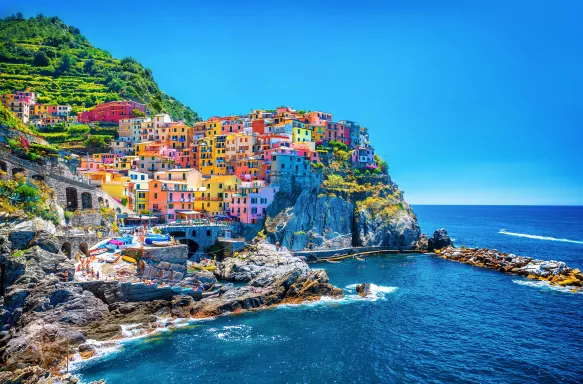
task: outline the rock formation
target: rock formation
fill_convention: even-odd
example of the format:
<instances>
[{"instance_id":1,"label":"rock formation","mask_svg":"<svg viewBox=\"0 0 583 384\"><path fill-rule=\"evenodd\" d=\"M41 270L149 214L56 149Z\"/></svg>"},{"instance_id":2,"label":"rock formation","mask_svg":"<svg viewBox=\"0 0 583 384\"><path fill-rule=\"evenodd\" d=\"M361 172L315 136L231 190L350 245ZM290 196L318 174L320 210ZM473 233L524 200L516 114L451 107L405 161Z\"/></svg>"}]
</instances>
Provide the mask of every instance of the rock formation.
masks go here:
<instances>
[{"instance_id":1,"label":"rock formation","mask_svg":"<svg viewBox=\"0 0 583 384\"><path fill-rule=\"evenodd\" d=\"M54 374L63 363L68 351L79 351L81 356L90 357L95 352L92 346L86 343L87 339L106 340L122 337L121 325L140 323L145 333L160 327L160 318L214 316L228 312L265 307L282 303L298 303L308 300L316 300L323 296L341 296L343 292L329 284L326 271L312 271L305 262L284 249L278 249L273 245L262 242L217 265L216 278L211 272L201 271L189 274L183 282L197 282L206 290L203 294L188 296L175 294L170 287L158 288L140 284L109 282L73 282L74 270L73 261L56 249L53 238L46 231L36 231L29 241L31 247L20 250L15 249L6 234L0 236L0 361L2 365L0 381L24 383L48 382L58 377L63 383L75 380ZM231 283L222 286L216 279L249 282L245 287L234 288Z\"/></svg>"},{"instance_id":2,"label":"rock formation","mask_svg":"<svg viewBox=\"0 0 583 384\"><path fill-rule=\"evenodd\" d=\"M471 248L455 248L451 246L436 251L436 253L444 259L466 263L474 266L486 268L496 269L502 272L515 274L524 276L531 279L546 281L553 285L579 288L583 286L583 273L578 269L569 268L564 262L537 260L529 257L517 256L513 254L505 253L494 250Z\"/></svg>"},{"instance_id":3,"label":"rock formation","mask_svg":"<svg viewBox=\"0 0 583 384\"><path fill-rule=\"evenodd\" d=\"M357 246L382 246L398 248L413 248L420 235L420 230L415 217L406 202L399 197L393 202L386 204L398 207L388 215L382 214L386 211L379 211L374 204L362 204L373 194L381 187L371 187L371 193L354 194L344 197L322 194L310 189L304 189L289 193L279 193L269 209L265 225L265 232L270 242L274 243L278 242L291 250L299 250L307 248L318 249L327 249ZM381 202L384 197L380 197Z\"/></svg>"},{"instance_id":4,"label":"rock formation","mask_svg":"<svg viewBox=\"0 0 583 384\"><path fill-rule=\"evenodd\" d=\"M427 252L433 252L436 250L451 246L454 246L453 242L448 235L446 230L442 228L442 229L437 230L433 233L432 237L428 239L427 246Z\"/></svg>"}]
</instances>

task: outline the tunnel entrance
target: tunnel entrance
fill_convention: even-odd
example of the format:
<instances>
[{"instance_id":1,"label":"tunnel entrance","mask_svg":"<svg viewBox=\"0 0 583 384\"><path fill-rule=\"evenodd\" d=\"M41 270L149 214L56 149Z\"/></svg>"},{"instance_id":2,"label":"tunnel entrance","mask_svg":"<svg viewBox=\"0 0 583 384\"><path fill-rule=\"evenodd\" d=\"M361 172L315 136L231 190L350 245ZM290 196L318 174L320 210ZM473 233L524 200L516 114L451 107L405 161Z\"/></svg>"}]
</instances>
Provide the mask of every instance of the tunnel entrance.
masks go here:
<instances>
[{"instance_id":1,"label":"tunnel entrance","mask_svg":"<svg viewBox=\"0 0 583 384\"><path fill-rule=\"evenodd\" d=\"M61 250L69 259L71 258L72 246L73 245L69 242L64 242L62 245Z\"/></svg>"},{"instance_id":2,"label":"tunnel entrance","mask_svg":"<svg viewBox=\"0 0 583 384\"><path fill-rule=\"evenodd\" d=\"M78 201L77 192L76 188L71 187L67 187L65 191L66 193L66 206L68 210L77 210L78 208Z\"/></svg>"},{"instance_id":3,"label":"tunnel entrance","mask_svg":"<svg viewBox=\"0 0 583 384\"><path fill-rule=\"evenodd\" d=\"M92 209L92 197L90 193L88 192L84 192L81 194L82 204L82 208L85 209Z\"/></svg>"},{"instance_id":4,"label":"tunnel entrance","mask_svg":"<svg viewBox=\"0 0 583 384\"><path fill-rule=\"evenodd\" d=\"M199 249L199 245L194 240L188 239L178 239L178 241L182 244L183 244L187 245L188 251L188 257L191 258Z\"/></svg>"},{"instance_id":5,"label":"tunnel entrance","mask_svg":"<svg viewBox=\"0 0 583 384\"><path fill-rule=\"evenodd\" d=\"M24 176L25 170L22 168L13 168L12 171L12 175L14 176L18 174L23 174Z\"/></svg>"}]
</instances>

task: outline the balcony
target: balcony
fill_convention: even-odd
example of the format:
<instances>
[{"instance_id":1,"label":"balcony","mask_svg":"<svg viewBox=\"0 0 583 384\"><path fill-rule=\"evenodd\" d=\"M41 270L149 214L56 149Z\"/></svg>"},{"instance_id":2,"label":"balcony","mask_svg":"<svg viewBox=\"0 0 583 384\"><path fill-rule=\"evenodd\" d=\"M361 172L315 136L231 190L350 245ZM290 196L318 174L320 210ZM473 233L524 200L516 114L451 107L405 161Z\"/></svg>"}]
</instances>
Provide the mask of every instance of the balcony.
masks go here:
<instances>
[{"instance_id":1,"label":"balcony","mask_svg":"<svg viewBox=\"0 0 583 384\"><path fill-rule=\"evenodd\" d=\"M223 198L215 197L211 197L205 196L207 197L196 197L195 200L198 201L223 201Z\"/></svg>"}]
</instances>

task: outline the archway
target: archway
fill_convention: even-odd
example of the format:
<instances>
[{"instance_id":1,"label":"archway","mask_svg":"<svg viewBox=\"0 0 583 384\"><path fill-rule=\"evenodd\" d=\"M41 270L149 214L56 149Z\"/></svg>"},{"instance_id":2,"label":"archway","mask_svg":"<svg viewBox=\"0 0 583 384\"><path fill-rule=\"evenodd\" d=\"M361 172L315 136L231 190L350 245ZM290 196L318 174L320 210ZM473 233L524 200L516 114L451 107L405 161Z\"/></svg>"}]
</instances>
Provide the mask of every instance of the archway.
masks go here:
<instances>
[{"instance_id":1,"label":"archway","mask_svg":"<svg viewBox=\"0 0 583 384\"><path fill-rule=\"evenodd\" d=\"M115 209L117 214L121 214L121 209L119 207L115 207L117 208Z\"/></svg>"},{"instance_id":2,"label":"archway","mask_svg":"<svg viewBox=\"0 0 583 384\"><path fill-rule=\"evenodd\" d=\"M178 239L181 244L183 244L187 245L189 258L198 251L200 245L193 240L189 239Z\"/></svg>"},{"instance_id":3,"label":"archway","mask_svg":"<svg viewBox=\"0 0 583 384\"><path fill-rule=\"evenodd\" d=\"M178 230L180 231L172 231L171 234L172 236L177 237L186 237L186 232L184 231Z\"/></svg>"},{"instance_id":4,"label":"archway","mask_svg":"<svg viewBox=\"0 0 583 384\"><path fill-rule=\"evenodd\" d=\"M89 247L87 242L81 242L79 246L79 251L80 251L87 256L89 256Z\"/></svg>"},{"instance_id":5,"label":"archway","mask_svg":"<svg viewBox=\"0 0 583 384\"><path fill-rule=\"evenodd\" d=\"M83 192L81 195L82 205L82 209L92 209L92 197L90 193L88 192Z\"/></svg>"},{"instance_id":6,"label":"archway","mask_svg":"<svg viewBox=\"0 0 583 384\"><path fill-rule=\"evenodd\" d=\"M98 201L99 207L103 207L103 199L102 197L98 197Z\"/></svg>"},{"instance_id":7,"label":"archway","mask_svg":"<svg viewBox=\"0 0 583 384\"><path fill-rule=\"evenodd\" d=\"M35 174L33 176L32 174L32 179L38 181L42 181L43 183L45 179L43 175Z\"/></svg>"},{"instance_id":8,"label":"archway","mask_svg":"<svg viewBox=\"0 0 583 384\"><path fill-rule=\"evenodd\" d=\"M24 174L25 172L26 171L22 168L13 168L12 171L12 175L15 176L15 175L21 173L19 174Z\"/></svg>"},{"instance_id":9,"label":"archway","mask_svg":"<svg viewBox=\"0 0 583 384\"><path fill-rule=\"evenodd\" d=\"M69 259L71 258L72 246L70 242L64 242L62 245L61 250Z\"/></svg>"},{"instance_id":10,"label":"archway","mask_svg":"<svg viewBox=\"0 0 583 384\"><path fill-rule=\"evenodd\" d=\"M7 165L6 162L2 161L0 161L0 170L5 173L9 172L8 171Z\"/></svg>"},{"instance_id":11,"label":"archway","mask_svg":"<svg viewBox=\"0 0 583 384\"><path fill-rule=\"evenodd\" d=\"M69 210L77 210L78 208L78 201L77 192L76 188L71 187L67 187L65 191L66 193L66 208Z\"/></svg>"}]
</instances>

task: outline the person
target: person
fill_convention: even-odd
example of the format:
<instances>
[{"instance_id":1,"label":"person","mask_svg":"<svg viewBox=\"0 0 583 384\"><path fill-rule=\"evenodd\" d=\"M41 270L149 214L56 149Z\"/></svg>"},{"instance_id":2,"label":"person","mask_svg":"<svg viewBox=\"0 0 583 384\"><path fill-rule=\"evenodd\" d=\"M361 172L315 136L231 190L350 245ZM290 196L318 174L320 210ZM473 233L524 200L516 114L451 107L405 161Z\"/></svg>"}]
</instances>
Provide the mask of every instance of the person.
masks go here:
<instances>
[{"instance_id":1,"label":"person","mask_svg":"<svg viewBox=\"0 0 583 384\"><path fill-rule=\"evenodd\" d=\"M64 280L65 282L68 281L68 271L65 271L64 274Z\"/></svg>"},{"instance_id":2,"label":"person","mask_svg":"<svg viewBox=\"0 0 583 384\"><path fill-rule=\"evenodd\" d=\"M96 278L99 279L99 271L96 271Z\"/></svg>"}]
</instances>

